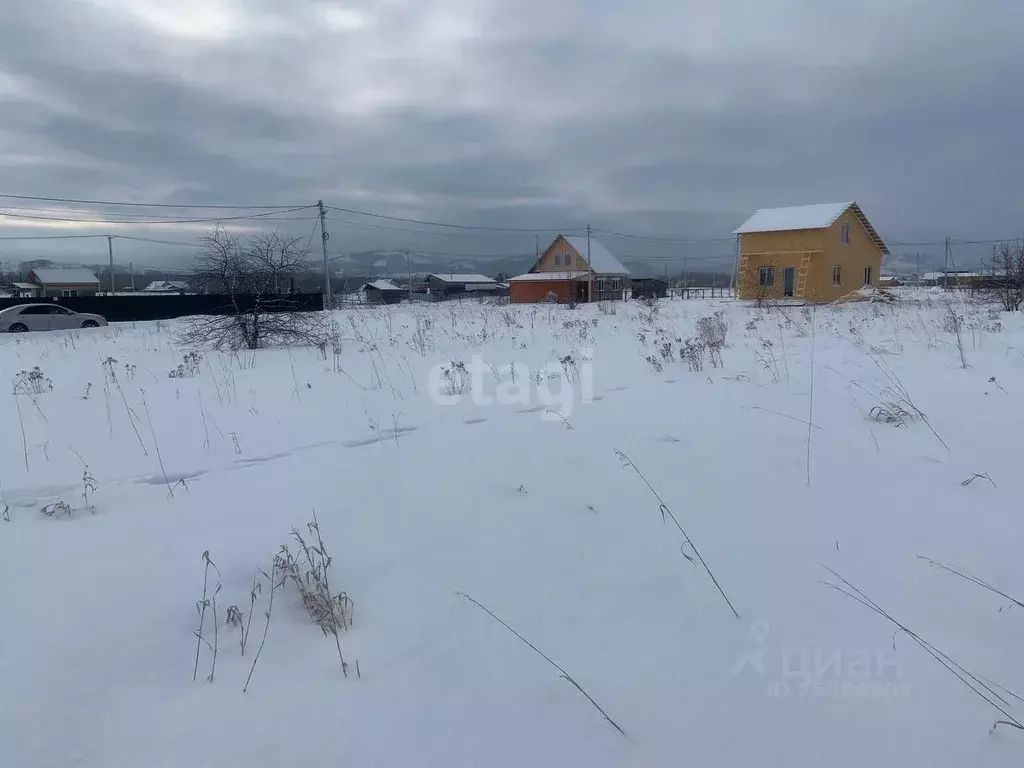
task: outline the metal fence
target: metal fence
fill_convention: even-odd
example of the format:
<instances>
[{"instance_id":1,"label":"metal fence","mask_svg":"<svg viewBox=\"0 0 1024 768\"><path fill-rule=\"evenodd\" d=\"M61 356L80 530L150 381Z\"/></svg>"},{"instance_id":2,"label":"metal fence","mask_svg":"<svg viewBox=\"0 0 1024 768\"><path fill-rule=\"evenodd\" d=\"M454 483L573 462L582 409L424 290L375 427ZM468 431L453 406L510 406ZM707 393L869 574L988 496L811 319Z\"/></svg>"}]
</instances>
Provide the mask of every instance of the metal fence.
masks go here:
<instances>
[{"instance_id":1,"label":"metal fence","mask_svg":"<svg viewBox=\"0 0 1024 768\"><path fill-rule=\"evenodd\" d=\"M47 299L0 299L0 310L19 305L34 303L56 303L74 311L99 314L111 322L149 321L171 319L195 315L226 315L251 311L256 303L257 297L245 295L233 297L215 294L165 295L138 295L86 296ZM323 310L322 293L292 294L276 297L270 305L265 305L261 310L269 313L290 312L314 312Z\"/></svg>"}]
</instances>

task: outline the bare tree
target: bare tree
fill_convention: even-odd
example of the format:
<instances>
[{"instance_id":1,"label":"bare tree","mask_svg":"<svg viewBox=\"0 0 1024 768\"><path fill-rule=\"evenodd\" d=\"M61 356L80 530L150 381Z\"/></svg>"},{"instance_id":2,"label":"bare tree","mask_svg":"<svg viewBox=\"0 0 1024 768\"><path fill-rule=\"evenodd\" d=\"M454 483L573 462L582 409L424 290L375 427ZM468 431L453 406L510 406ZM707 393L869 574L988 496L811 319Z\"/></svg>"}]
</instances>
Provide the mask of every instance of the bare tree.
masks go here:
<instances>
[{"instance_id":1,"label":"bare tree","mask_svg":"<svg viewBox=\"0 0 1024 768\"><path fill-rule=\"evenodd\" d=\"M308 252L299 239L276 231L242 239L219 227L201 240L202 250L194 263L190 281L199 291L225 296L224 314L191 318L186 323L181 334L183 343L233 349L257 349L278 344L316 344L322 341L325 321L320 313L296 312L288 292L294 278L309 269Z\"/></svg>"},{"instance_id":2,"label":"bare tree","mask_svg":"<svg viewBox=\"0 0 1024 768\"><path fill-rule=\"evenodd\" d=\"M992 275L991 279L1004 311L1018 311L1024 303L1024 246L1017 244L1003 243L993 254L991 265Z\"/></svg>"},{"instance_id":3,"label":"bare tree","mask_svg":"<svg viewBox=\"0 0 1024 768\"><path fill-rule=\"evenodd\" d=\"M762 307L781 294L781 289L776 287L776 281L779 277L775 262L771 261L766 264L754 264L748 259L744 257L739 276L739 290L738 295L746 299L754 301L757 307Z\"/></svg>"}]
</instances>

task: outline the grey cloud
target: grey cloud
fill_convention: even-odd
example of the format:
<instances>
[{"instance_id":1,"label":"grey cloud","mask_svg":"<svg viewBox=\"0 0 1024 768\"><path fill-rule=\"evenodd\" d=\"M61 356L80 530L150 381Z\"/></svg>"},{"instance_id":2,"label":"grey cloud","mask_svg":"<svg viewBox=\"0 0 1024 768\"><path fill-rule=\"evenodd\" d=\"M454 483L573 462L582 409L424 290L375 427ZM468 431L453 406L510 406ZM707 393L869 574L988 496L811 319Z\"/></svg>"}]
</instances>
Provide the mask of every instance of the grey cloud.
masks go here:
<instances>
[{"instance_id":1,"label":"grey cloud","mask_svg":"<svg viewBox=\"0 0 1024 768\"><path fill-rule=\"evenodd\" d=\"M193 38L154 27L114 0L96 5L10 0L0 36L0 175L5 192L92 198L125 198L200 203L327 202L393 215L501 226L593 226L697 238L725 236L753 207L856 198L889 239L1010 236L1019 233L1024 157L1018 150L1024 12L1019 4L866 0L854 19L845 5L797 0L779 3L648 0L624 4L491 0L320 3L234 2L239 28ZM402 244L442 250L521 251L533 238L447 239L350 226L331 242L358 248ZM347 32L328 27L331 7L364 14L367 26ZM620 250L662 256L667 247L638 241L615 241ZM3 75L32 87L5 96ZM183 18L200 3L182 3Z\"/></svg>"}]
</instances>

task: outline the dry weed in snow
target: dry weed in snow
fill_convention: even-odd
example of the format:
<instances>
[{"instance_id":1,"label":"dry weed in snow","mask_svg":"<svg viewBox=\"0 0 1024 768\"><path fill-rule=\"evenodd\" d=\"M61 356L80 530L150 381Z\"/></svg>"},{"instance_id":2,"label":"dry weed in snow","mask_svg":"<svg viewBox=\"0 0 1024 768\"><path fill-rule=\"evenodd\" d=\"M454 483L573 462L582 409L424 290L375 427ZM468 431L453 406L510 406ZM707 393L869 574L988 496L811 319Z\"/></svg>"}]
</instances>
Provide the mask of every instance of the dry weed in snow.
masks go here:
<instances>
[{"instance_id":1,"label":"dry weed in snow","mask_svg":"<svg viewBox=\"0 0 1024 768\"><path fill-rule=\"evenodd\" d=\"M0 646L0 738L5 766L99 768L140 762L158 744L166 764L265 766L342 756L353 765L619 766L632 764L787 765L807 754L827 755L830 768L876 766L1005 768L1024 756L1024 681L1019 652L1024 487L1014 398L1024 391L1024 313L1003 312L994 297L922 289L896 291L899 301L850 303L808 311L722 300L670 300L575 307L457 302L344 308L321 316L328 333L317 344L221 351L180 345L181 321L111 325L91 333L0 335L0 369L8 372L0 403L7 439L0 441L0 559L12 577L0 581L7 632ZM825 561L850 582L824 573L848 600L820 587L815 561ZM573 410L534 397L539 386L566 392ZM441 368L464 395L441 407L432 395L447 391ZM98 712L50 727L40 712ZM317 518L288 535L295 510L312 510ZM941 574L922 573L920 551ZM360 680L359 657L376 671ZM486 600L453 599L453 588ZM508 390L527 397L477 397Z\"/></svg>"}]
</instances>

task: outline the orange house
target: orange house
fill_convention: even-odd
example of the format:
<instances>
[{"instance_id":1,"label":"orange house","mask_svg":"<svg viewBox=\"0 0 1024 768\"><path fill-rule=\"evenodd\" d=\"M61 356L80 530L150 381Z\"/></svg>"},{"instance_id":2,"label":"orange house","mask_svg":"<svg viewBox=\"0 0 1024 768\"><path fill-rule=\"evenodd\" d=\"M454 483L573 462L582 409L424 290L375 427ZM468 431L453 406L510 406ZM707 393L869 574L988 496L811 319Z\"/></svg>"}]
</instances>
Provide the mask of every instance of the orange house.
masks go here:
<instances>
[{"instance_id":1,"label":"orange house","mask_svg":"<svg viewBox=\"0 0 1024 768\"><path fill-rule=\"evenodd\" d=\"M558 235L527 273L508 280L510 301L516 303L534 303L552 300L558 303L569 303L605 300L623 300L629 281L629 271L603 244L593 237Z\"/></svg>"}]
</instances>

